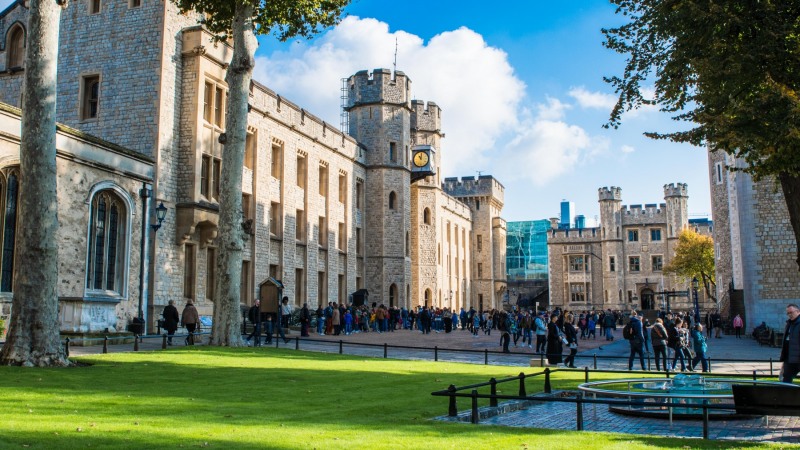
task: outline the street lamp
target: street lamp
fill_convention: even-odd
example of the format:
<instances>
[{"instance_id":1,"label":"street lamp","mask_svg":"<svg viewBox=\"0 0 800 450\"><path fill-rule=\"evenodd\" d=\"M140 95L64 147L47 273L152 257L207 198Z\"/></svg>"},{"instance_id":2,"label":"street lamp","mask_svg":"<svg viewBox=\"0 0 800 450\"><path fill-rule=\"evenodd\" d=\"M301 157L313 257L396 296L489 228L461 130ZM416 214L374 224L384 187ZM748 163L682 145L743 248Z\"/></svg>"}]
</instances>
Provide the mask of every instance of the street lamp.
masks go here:
<instances>
[{"instance_id":1,"label":"street lamp","mask_svg":"<svg viewBox=\"0 0 800 450\"><path fill-rule=\"evenodd\" d=\"M157 223L151 225L154 232L157 232L160 228L166 216L167 208L163 204L163 202L160 202L158 207L155 208Z\"/></svg>"},{"instance_id":2,"label":"street lamp","mask_svg":"<svg viewBox=\"0 0 800 450\"><path fill-rule=\"evenodd\" d=\"M693 295L695 315L695 322L696 324L700 322L699 306L698 301L698 293L699 283L698 278L694 277L691 282Z\"/></svg>"}]
</instances>

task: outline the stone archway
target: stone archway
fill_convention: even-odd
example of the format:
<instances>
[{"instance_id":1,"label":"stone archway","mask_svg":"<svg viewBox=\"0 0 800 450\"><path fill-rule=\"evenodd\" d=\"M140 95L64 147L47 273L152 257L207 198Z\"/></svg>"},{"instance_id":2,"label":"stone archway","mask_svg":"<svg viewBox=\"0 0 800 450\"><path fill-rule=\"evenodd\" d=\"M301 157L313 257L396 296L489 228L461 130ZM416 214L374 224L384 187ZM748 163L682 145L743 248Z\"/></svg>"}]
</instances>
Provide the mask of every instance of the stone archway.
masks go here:
<instances>
[{"instance_id":1,"label":"stone archway","mask_svg":"<svg viewBox=\"0 0 800 450\"><path fill-rule=\"evenodd\" d=\"M650 310L655 309L655 296L653 291L649 288L645 288L640 291L641 306L641 310Z\"/></svg>"}]
</instances>

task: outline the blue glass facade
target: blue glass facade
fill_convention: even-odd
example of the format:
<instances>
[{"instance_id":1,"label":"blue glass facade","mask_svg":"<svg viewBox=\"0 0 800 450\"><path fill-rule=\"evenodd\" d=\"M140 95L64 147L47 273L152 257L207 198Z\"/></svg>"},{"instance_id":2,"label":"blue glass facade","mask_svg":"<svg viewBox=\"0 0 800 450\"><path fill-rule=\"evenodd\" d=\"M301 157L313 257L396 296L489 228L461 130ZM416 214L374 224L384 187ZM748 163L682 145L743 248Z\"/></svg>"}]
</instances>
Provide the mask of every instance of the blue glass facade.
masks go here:
<instances>
[{"instance_id":1,"label":"blue glass facade","mask_svg":"<svg viewBox=\"0 0 800 450\"><path fill-rule=\"evenodd\" d=\"M551 228L551 222L547 220L539 220L535 221L507 222L507 252L506 256L507 278L508 282L532 280L547 280L548 274L548 266L547 235Z\"/></svg>"}]
</instances>

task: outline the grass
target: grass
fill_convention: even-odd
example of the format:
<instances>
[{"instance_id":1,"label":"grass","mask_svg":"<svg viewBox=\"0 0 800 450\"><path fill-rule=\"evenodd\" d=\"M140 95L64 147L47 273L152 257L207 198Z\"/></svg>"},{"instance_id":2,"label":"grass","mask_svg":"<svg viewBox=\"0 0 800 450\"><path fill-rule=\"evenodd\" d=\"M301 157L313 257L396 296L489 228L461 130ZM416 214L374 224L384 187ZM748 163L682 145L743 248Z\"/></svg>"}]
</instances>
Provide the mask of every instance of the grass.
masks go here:
<instances>
[{"instance_id":1,"label":"grass","mask_svg":"<svg viewBox=\"0 0 800 450\"><path fill-rule=\"evenodd\" d=\"M585 432L569 432L450 423L429 420L447 412L447 399L429 395L452 384L463 385L517 375L521 368L447 363L376 359L271 349L222 349L197 347L157 352L122 353L75 358L92 366L63 369L40 369L0 367L0 448L170 448L203 447L255 449L422 448L444 449L609 448L756 448L778 448L766 445ZM582 380L582 373L559 373L553 377L553 388L572 388ZM542 390L541 381L527 382L529 392ZM462 399L458 407L465 410L469 404Z\"/></svg>"}]
</instances>

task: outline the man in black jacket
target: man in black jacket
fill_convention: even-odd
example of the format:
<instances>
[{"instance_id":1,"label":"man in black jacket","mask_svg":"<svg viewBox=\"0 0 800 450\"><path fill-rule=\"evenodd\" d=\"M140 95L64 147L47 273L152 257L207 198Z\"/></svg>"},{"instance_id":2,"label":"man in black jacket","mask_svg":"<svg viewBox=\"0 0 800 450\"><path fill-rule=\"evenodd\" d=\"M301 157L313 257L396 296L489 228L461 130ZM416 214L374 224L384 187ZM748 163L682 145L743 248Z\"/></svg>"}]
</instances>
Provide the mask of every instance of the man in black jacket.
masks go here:
<instances>
[{"instance_id":1,"label":"man in black jacket","mask_svg":"<svg viewBox=\"0 0 800 450\"><path fill-rule=\"evenodd\" d=\"M177 309L174 305L174 300L169 300L168 305L163 309L162 316L164 320L164 327L167 331L168 337L168 345L173 345L172 339L178 327L180 321L180 317Z\"/></svg>"},{"instance_id":2,"label":"man in black jacket","mask_svg":"<svg viewBox=\"0 0 800 450\"><path fill-rule=\"evenodd\" d=\"M645 366L643 350L644 341L643 328L641 321L637 315L636 311L631 311L630 322L632 330L632 336L629 341L630 347L629 366L629 370L632 370L634 358L638 352L641 365L641 370L646 370Z\"/></svg>"},{"instance_id":3,"label":"man in black jacket","mask_svg":"<svg viewBox=\"0 0 800 450\"><path fill-rule=\"evenodd\" d=\"M780 374L780 380L784 383L792 383L793 379L800 371L800 320L797 319L800 317L800 308L795 304L789 304L786 308L787 319L780 358L783 364Z\"/></svg>"},{"instance_id":4,"label":"man in black jacket","mask_svg":"<svg viewBox=\"0 0 800 450\"><path fill-rule=\"evenodd\" d=\"M254 303L248 311L248 319L253 325L253 330L250 335L246 338L246 342L249 347L252 338L255 337L255 346L260 346L261 327L260 312L260 302L257 298Z\"/></svg>"}]
</instances>

